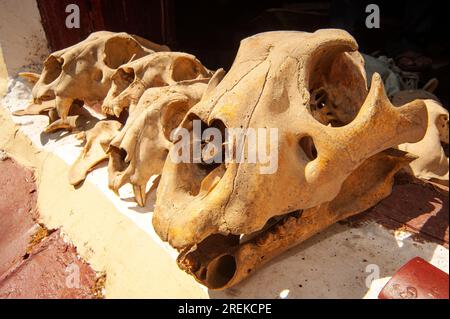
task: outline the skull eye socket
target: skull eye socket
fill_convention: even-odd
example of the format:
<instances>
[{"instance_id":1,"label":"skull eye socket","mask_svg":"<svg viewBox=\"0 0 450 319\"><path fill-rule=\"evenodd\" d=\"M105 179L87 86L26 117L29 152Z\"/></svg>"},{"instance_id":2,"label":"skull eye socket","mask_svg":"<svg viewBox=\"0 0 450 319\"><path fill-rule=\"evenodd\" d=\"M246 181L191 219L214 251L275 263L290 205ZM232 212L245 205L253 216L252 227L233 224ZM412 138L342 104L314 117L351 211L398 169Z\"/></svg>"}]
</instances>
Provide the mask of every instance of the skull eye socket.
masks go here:
<instances>
[{"instance_id":1,"label":"skull eye socket","mask_svg":"<svg viewBox=\"0 0 450 319\"><path fill-rule=\"evenodd\" d=\"M133 60L142 57L143 51L139 44L135 40L127 38L119 37L115 37L106 41L104 49L104 57L103 61L105 65L112 69L116 69L120 67L120 66Z\"/></svg>"},{"instance_id":2,"label":"skull eye socket","mask_svg":"<svg viewBox=\"0 0 450 319\"><path fill-rule=\"evenodd\" d=\"M200 146L200 154L193 154L193 158L196 157L198 162L196 165L198 170L202 173L201 176L199 187L192 193L196 195L202 194L204 195L210 192L221 178L225 172L224 159L225 154L224 150L225 128L224 123L219 120L214 120L210 126L203 122L201 122L201 134L195 138L199 138ZM218 134L213 135L208 134L208 132L213 132Z\"/></svg>"},{"instance_id":3,"label":"skull eye socket","mask_svg":"<svg viewBox=\"0 0 450 319\"><path fill-rule=\"evenodd\" d=\"M221 121L216 119L212 123L210 127L207 127L202 130L202 134L207 133L206 129L213 129L217 134L213 136L208 136L202 137L202 165L216 165L216 167L218 163L224 163L225 159L225 133L226 125ZM210 142L216 147L208 147Z\"/></svg>"},{"instance_id":4,"label":"skull eye socket","mask_svg":"<svg viewBox=\"0 0 450 319\"><path fill-rule=\"evenodd\" d=\"M45 73L43 79L43 83L45 84L49 84L56 80L58 78L62 71L62 66L64 62L65 61L61 58L57 58L54 56L49 56L45 62L44 61Z\"/></svg>"},{"instance_id":5,"label":"skull eye socket","mask_svg":"<svg viewBox=\"0 0 450 319\"><path fill-rule=\"evenodd\" d=\"M103 74L102 70L98 69L93 70L92 79L97 82L101 82L101 81L103 78Z\"/></svg>"},{"instance_id":6,"label":"skull eye socket","mask_svg":"<svg viewBox=\"0 0 450 319\"><path fill-rule=\"evenodd\" d=\"M170 140L171 133L177 128L183 119L185 115L189 109L189 105L184 101L176 101L165 106L161 112L161 121L163 129L163 133L167 140Z\"/></svg>"},{"instance_id":7,"label":"skull eye socket","mask_svg":"<svg viewBox=\"0 0 450 319\"><path fill-rule=\"evenodd\" d=\"M310 105L310 111L314 118L322 124L325 125L330 125L333 127L337 127L345 125L339 118L339 111L337 106L330 97L330 94L322 86L317 89L311 91Z\"/></svg>"},{"instance_id":8,"label":"skull eye socket","mask_svg":"<svg viewBox=\"0 0 450 319\"><path fill-rule=\"evenodd\" d=\"M133 69L131 68L119 68L114 74L112 78L113 83L116 87L114 92L114 96L118 95L128 87L129 87L134 80L135 78L135 73Z\"/></svg>"},{"instance_id":9,"label":"skull eye socket","mask_svg":"<svg viewBox=\"0 0 450 319\"><path fill-rule=\"evenodd\" d=\"M367 87L365 75L360 62L358 56L351 52L343 52L339 50L320 51L311 59L311 63L309 64L308 89L310 93L309 109L313 117L323 125L335 127L345 126L353 121L357 115L367 95Z\"/></svg>"},{"instance_id":10,"label":"skull eye socket","mask_svg":"<svg viewBox=\"0 0 450 319\"><path fill-rule=\"evenodd\" d=\"M178 156L183 156L186 151L188 163L184 160L177 167L181 187L192 196L206 196L218 184L225 173L226 169L223 157L225 152L223 150L224 146L223 142L224 138L225 124L218 120L214 121L210 126L205 123L196 115L192 113L186 117L181 126L189 132L187 137L189 141L186 149L182 150L178 147ZM180 143L184 144L187 140L182 139L174 142L175 144ZM209 132L215 132L215 134L209 134ZM185 173L190 171L190 175ZM206 130L213 129L210 131Z\"/></svg>"},{"instance_id":11,"label":"skull eye socket","mask_svg":"<svg viewBox=\"0 0 450 319\"><path fill-rule=\"evenodd\" d=\"M135 78L135 73L133 69L131 68L119 68L115 73L113 77L113 80L116 85L125 85L127 86L132 83Z\"/></svg>"},{"instance_id":12,"label":"skull eye socket","mask_svg":"<svg viewBox=\"0 0 450 319\"><path fill-rule=\"evenodd\" d=\"M303 136L299 141L299 145L301 149L306 156L309 161L312 161L317 158L317 150L313 141L312 137L308 136Z\"/></svg>"},{"instance_id":13,"label":"skull eye socket","mask_svg":"<svg viewBox=\"0 0 450 319\"><path fill-rule=\"evenodd\" d=\"M172 68L172 79L177 82L195 79L201 74L201 70L199 64L195 60L184 57L178 57L174 62Z\"/></svg>"}]
</instances>

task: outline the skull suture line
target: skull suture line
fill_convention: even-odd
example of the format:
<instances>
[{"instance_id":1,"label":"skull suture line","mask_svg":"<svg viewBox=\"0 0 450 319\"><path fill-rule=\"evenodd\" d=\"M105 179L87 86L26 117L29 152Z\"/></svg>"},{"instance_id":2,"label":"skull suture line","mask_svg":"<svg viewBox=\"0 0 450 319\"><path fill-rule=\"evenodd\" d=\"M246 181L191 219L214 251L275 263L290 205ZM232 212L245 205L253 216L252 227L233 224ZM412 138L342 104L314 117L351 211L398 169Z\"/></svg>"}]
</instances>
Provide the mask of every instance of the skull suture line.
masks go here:
<instances>
[{"instance_id":1,"label":"skull suture line","mask_svg":"<svg viewBox=\"0 0 450 319\"><path fill-rule=\"evenodd\" d=\"M272 257L340 219L367 209L389 194L393 174L412 159L399 151L383 151L402 143L419 141L425 134L427 115L423 101L415 101L398 108L391 105L385 94L380 77L374 74L371 89L367 94L365 76L355 40L343 30L320 30L313 33L295 32L271 32L259 34L243 40L231 70L215 88L208 88L201 101L188 112L180 127L190 130L194 120L201 120L205 128L278 128L278 170L273 174L259 174L259 163L235 162L218 164L176 163L169 156L166 160L158 190L153 222L154 227L159 236L181 252L178 260L179 266L209 288L220 289L237 283L255 268Z\"/></svg>"}]
</instances>

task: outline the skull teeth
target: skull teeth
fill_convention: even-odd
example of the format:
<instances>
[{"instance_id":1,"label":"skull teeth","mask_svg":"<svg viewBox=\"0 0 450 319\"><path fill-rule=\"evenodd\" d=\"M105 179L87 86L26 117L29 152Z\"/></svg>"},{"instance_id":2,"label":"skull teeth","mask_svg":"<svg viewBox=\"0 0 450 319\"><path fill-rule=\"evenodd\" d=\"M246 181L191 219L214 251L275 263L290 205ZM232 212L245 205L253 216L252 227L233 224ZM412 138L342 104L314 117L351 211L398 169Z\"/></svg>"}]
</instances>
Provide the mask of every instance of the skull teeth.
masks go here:
<instances>
[{"instance_id":1,"label":"skull teeth","mask_svg":"<svg viewBox=\"0 0 450 319\"><path fill-rule=\"evenodd\" d=\"M140 185L133 185L133 190L136 201L137 202L139 206L144 207L145 205L146 199L145 184L144 186Z\"/></svg>"}]
</instances>

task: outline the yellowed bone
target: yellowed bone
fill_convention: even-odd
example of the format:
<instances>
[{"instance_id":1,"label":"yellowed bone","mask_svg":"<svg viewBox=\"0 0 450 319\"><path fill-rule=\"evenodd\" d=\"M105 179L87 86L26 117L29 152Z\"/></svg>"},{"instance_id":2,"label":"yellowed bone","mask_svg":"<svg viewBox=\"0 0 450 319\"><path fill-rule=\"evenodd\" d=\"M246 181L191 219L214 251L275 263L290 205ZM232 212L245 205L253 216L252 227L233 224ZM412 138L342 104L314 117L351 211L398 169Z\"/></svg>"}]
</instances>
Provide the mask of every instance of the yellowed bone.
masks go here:
<instances>
[{"instance_id":1,"label":"yellowed bone","mask_svg":"<svg viewBox=\"0 0 450 319\"><path fill-rule=\"evenodd\" d=\"M39 80L40 76L41 75L33 72L21 72L17 74L19 75L19 76L34 84L35 83Z\"/></svg>"},{"instance_id":2,"label":"yellowed bone","mask_svg":"<svg viewBox=\"0 0 450 319\"><path fill-rule=\"evenodd\" d=\"M69 181L71 185L76 185L82 182L86 177L89 171L91 171L96 165L109 158L102 145L108 145L109 143L119 130L121 126L120 122L113 120L105 120L103 121L99 121L92 129L85 132L84 136L79 136L85 139L86 143L83 148L82 152L70 168L69 173Z\"/></svg>"}]
</instances>

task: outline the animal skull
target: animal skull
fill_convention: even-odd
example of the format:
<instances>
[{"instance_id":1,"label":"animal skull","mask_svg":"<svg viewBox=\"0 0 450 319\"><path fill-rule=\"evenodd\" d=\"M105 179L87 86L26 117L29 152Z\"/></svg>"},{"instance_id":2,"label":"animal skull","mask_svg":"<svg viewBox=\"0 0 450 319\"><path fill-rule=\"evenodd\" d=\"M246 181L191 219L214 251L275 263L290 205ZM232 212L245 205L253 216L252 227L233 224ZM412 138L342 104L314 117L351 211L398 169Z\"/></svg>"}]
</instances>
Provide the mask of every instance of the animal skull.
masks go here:
<instances>
[{"instance_id":1,"label":"animal skull","mask_svg":"<svg viewBox=\"0 0 450 319\"><path fill-rule=\"evenodd\" d=\"M213 127L223 131L230 128L278 128L278 169L272 174L260 174L262 163L237 162L237 156L245 159L248 155L244 147L240 152L234 150L232 160L224 163L178 163L172 160L179 150L175 144L170 148L159 185L153 220L154 227L159 236L181 252L178 261L180 267L210 288L219 289L233 285L250 273L255 267L334 222L370 207L389 194L393 174L410 160L404 153L390 154L383 151L402 143L419 141L425 134L427 115L423 101L415 101L398 108L391 105L385 94L379 74L373 76L371 88L367 94L365 76L355 40L346 31L329 29L311 33L286 31L262 33L243 40L231 69L222 81L212 81L199 103L190 109L180 126L190 132L192 148L194 144L194 120L201 120L203 132ZM225 148L230 140L222 140Z\"/></svg>"},{"instance_id":2,"label":"animal skull","mask_svg":"<svg viewBox=\"0 0 450 319\"><path fill-rule=\"evenodd\" d=\"M424 99L428 114L428 125L426 133L423 139L416 143L407 143L399 145L399 149L408 152L419 157L409 164L408 172L419 178L431 181L448 186L449 172L448 144L449 142L449 112L438 102L436 97L424 91L418 91L399 91L393 98L393 105L401 105L417 98Z\"/></svg>"},{"instance_id":3,"label":"animal skull","mask_svg":"<svg viewBox=\"0 0 450 319\"><path fill-rule=\"evenodd\" d=\"M169 126L172 129L180 123L188 109L200 99L210 78L211 71L207 70L195 57L184 53L158 52L142 58L119 69L131 70L136 76L133 83L118 95L110 92L118 92L118 86L113 85L104 105L120 105L120 113L115 106L116 114L120 115L123 107L130 105L130 110L126 116L126 124L120 132L121 127L117 125L117 121L102 121L92 129L87 131L83 136L87 139L83 151L72 166L68 176L71 184L76 185L85 179L87 173L91 170L100 162L109 158L109 187L117 193L120 187L129 182L133 184L138 204L144 206L146 185L151 176L160 172L166 156L169 143L167 139ZM122 78L120 73L115 73L115 84Z\"/></svg>"},{"instance_id":4,"label":"animal skull","mask_svg":"<svg viewBox=\"0 0 450 319\"><path fill-rule=\"evenodd\" d=\"M33 88L32 93L34 100L34 104L42 104L50 101L57 113L59 119L50 124L46 130L48 132L63 128L71 128L71 124L67 120L72 104L76 101L80 100L88 104L97 101L103 101L111 85L111 77L115 70L123 64L158 51L168 51L168 47L158 45L142 38L124 33L117 33L102 31L93 33L83 41L65 49L53 53L45 60L43 72L39 77L25 74L29 79L36 82ZM30 105L32 112L37 106ZM22 115L30 113L26 110Z\"/></svg>"},{"instance_id":5,"label":"animal skull","mask_svg":"<svg viewBox=\"0 0 450 319\"><path fill-rule=\"evenodd\" d=\"M227 76L221 69L213 75L191 55L180 53L155 52L169 49L123 33L98 32L79 44L52 54L46 61L44 71L39 78L32 74L24 74L28 78L37 82L33 90L34 104L20 114L38 114L47 112L52 122L46 131L75 126L76 116L69 112L71 105L104 100L103 109L107 114L118 116L128 106L127 121L95 120L96 125L79 136L87 142L70 172L71 184L79 183L98 162L108 158L109 185L115 192L126 183L132 183L138 205L144 206L146 184L152 175L162 173L153 220L154 227L159 236L181 252L177 261L180 267L201 283L213 289L221 289L236 284L273 257L334 223L371 207L390 194L394 174L413 160L409 153L391 148L402 143L415 143L423 139L427 126L427 111L423 101L416 100L399 107L392 106L387 98L379 74L374 75L368 92L362 59L354 39L346 31L329 29L311 33L286 31L262 33L243 40L233 66ZM250 135L235 136L231 139L225 134L211 140L220 146L210 153L211 139L202 137L211 127L224 134L229 129L278 129L276 139L258 138L258 158L264 149L276 150L276 170L263 174L265 163L248 161L252 147ZM189 157L199 162L174 162L180 150L179 132L187 132ZM211 163L209 159L224 159L218 153L221 147L232 155L225 162ZM244 148L235 147L235 138L244 141ZM428 108L430 123L434 122L434 114ZM200 149L200 156L193 154L198 145ZM195 129L200 121L200 135Z\"/></svg>"},{"instance_id":6,"label":"animal skull","mask_svg":"<svg viewBox=\"0 0 450 319\"><path fill-rule=\"evenodd\" d=\"M145 205L145 192L147 183L152 175L160 174L171 144L170 134L180 123L189 109L199 101L207 87L208 79L193 80L183 81L173 85L147 89L137 104L131 106L129 116L123 129L111 142L108 149L109 157L109 187L116 192L126 183L132 183L137 203L141 206Z\"/></svg>"},{"instance_id":7,"label":"animal skull","mask_svg":"<svg viewBox=\"0 0 450 319\"><path fill-rule=\"evenodd\" d=\"M192 55L179 52L160 52L153 54L123 65L115 71L112 77L112 85L102 105L102 111L107 114L119 116L123 109L137 103L139 99L146 89L153 87L158 87L176 84L181 81L191 80L211 77L212 73L207 69Z\"/></svg>"}]
</instances>

